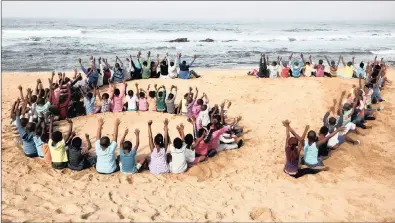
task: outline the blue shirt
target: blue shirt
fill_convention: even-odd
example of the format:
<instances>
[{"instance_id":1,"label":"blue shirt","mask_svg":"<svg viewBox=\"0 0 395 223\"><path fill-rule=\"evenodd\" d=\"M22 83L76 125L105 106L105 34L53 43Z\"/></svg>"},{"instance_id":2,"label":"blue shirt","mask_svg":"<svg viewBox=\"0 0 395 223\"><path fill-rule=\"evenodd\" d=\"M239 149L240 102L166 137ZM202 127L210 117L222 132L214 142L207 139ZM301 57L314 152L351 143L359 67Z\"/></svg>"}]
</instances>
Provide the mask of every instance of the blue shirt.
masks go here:
<instances>
[{"instance_id":1,"label":"blue shirt","mask_svg":"<svg viewBox=\"0 0 395 223\"><path fill-rule=\"evenodd\" d=\"M304 152L304 159L305 163L309 164L310 165L314 165L318 163L318 150L316 146L316 142L315 142L311 145L308 144L308 140L305 141Z\"/></svg>"},{"instance_id":2,"label":"blue shirt","mask_svg":"<svg viewBox=\"0 0 395 223\"><path fill-rule=\"evenodd\" d=\"M363 68L359 67L356 69L357 77L359 78L361 75L365 80L366 76L366 72Z\"/></svg>"},{"instance_id":3,"label":"blue shirt","mask_svg":"<svg viewBox=\"0 0 395 223\"><path fill-rule=\"evenodd\" d=\"M179 76L177 76L181 79L189 79L190 77L190 73L189 68L194 62L194 60L191 61L189 65L185 64L185 65L181 63L181 59L179 56L178 61L178 62L180 69Z\"/></svg>"},{"instance_id":4,"label":"blue shirt","mask_svg":"<svg viewBox=\"0 0 395 223\"><path fill-rule=\"evenodd\" d=\"M17 130L22 140L24 153L28 155L34 154L37 153L36 145L35 144L33 138L34 134L32 133L27 132L21 125L21 121L19 116L17 116L16 119L16 124Z\"/></svg>"},{"instance_id":5,"label":"blue shirt","mask_svg":"<svg viewBox=\"0 0 395 223\"><path fill-rule=\"evenodd\" d=\"M125 154L123 149L121 147L120 151L121 169L122 173L136 173L137 171L135 158L137 150L135 149L137 148L132 149L129 153Z\"/></svg>"},{"instance_id":6,"label":"blue shirt","mask_svg":"<svg viewBox=\"0 0 395 223\"><path fill-rule=\"evenodd\" d=\"M40 157L44 157L44 155L42 151L42 145L44 144L41 139L40 136L33 136L33 140L35 144L37 152Z\"/></svg>"},{"instance_id":7,"label":"blue shirt","mask_svg":"<svg viewBox=\"0 0 395 223\"><path fill-rule=\"evenodd\" d=\"M295 66L295 59L293 59L291 63L292 76L296 77L300 77L301 74L299 73L301 72L302 64L303 64L302 61L298 61L298 66Z\"/></svg>"},{"instance_id":8,"label":"blue shirt","mask_svg":"<svg viewBox=\"0 0 395 223\"><path fill-rule=\"evenodd\" d=\"M117 168L116 162L116 158L114 153L117 146L117 144L115 141L111 142L110 146L108 147L104 150L102 149L100 144L100 140L97 140L95 146L95 147L97 158L96 168L97 172L107 174L115 172Z\"/></svg>"},{"instance_id":9,"label":"blue shirt","mask_svg":"<svg viewBox=\"0 0 395 223\"><path fill-rule=\"evenodd\" d=\"M114 68L113 81L116 83L122 83L124 79L124 77L123 70L122 70L118 68Z\"/></svg>"},{"instance_id":10,"label":"blue shirt","mask_svg":"<svg viewBox=\"0 0 395 223\"><path fill-rule=\"evenodd\" d=\"M92 114L94 111L94 105L96 97L93 96L90 100L86 97L84 97L84 103L86 111L86 114Z\"/></svg>"}]
</instances>

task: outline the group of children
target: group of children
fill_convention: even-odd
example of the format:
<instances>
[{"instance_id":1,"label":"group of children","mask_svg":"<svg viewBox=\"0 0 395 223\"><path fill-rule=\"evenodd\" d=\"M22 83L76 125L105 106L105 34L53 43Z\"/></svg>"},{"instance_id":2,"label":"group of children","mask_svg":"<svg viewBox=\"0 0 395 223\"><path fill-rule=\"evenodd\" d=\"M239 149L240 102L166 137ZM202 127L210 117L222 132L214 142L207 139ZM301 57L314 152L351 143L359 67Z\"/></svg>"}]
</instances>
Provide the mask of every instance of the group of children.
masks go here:
<instances>
[{"instance_id":1,"label":"group of children","mask_svg":"<svg viewBox=\"0 0 395 223\"><path fill-rule=\"evenodd\" d=\"M359 75L359 86L354 85L348 94L346 91L342 92L339 101L334 100L333 106L324 116L323 121L323 125L317 134L314 130L309 131L308 125L301 136L294 131L291 126L289 120L285 120L282 124L286 127L286 142L285 146L286 162L284 169L285 173L296 178L300 177L306 174L314 174L324 170L328 170L328 167L324 166L323 160L327 159L332 151L338 148L342 143L347 142L355 145L359 145L360 141L351 138L348 134L354 132L359 135L364 136L358 130L358 128L367 129L372 127L366 125L366 121L371 120L375 120L375 111L383 110L383 106L378 107L373 105L384 101L381 95L381 90L386 84L391 82L386 77L386 67L383 63L379 64L375 63L369 66L364 85L362 84L364 77ZM303 155L300 160L300 154L303 148ZM293 135L291 138L290 133Z\"/></svg>"},{"instance_id":2,"label":"group of children","mask_svg":"<svg viewBox=\"0 0 395 223\"><path fill-rule=\"evenodd\" d=\"M135 84L136 90L128 90L124 79L121 84L110 83L109 93L100 92L96 85L89 86L89 72L84 80L75 70L73 79L66 77L65 73L58 73L58 80L54 82L55 72L48 79L49 87L44 90L42 81L38 79L34 94L31 89L27 89L27 94L23 95L23 89L19 85L20 97L13 105L11 112L11 123L15 125L19 135L18 142L23 145L24 154L28 157L40 157L51 163L53 168L58 169L69 168L73 170L80 170L95 166L98 173L110 174L120 170L124 173L135 173L140 170L147 169L154 174L169 173L183 173L189 167L216 155L220 151L240 148L243 144L241 137L243 130L236 127L241 118L237 117L232 123L226 123L226 114L231 104L230 100L225 108L226 101L219 105L209 106L208 95L204 93L198 98L199 91L193 92L192 87L176 105L177 87L172 85L168 94L165 86L158 87L154 84L154 90L150 91L149 85L146 92ZM127 129L118 145L118 128L120 120L116 120L112 139L101 134L103 120L99 119L98 127L95 144L95 156L90 156L91 145L89 135L84 135L88 147L83 147L83 140L73 132L73 123L70 118L97 113L114 112L124 112L146 111L165 112L172 114L185 115L193 127L193 133L185 134L183 125L176 126L180 136L175 138L171 142L168 136L168 119L164 123L164 134L158 133L153 137L151 129L152 120L148 122L149 144L151 151L151 155L141 160L135 158L139 144L139 130L135 129L136 141L134 147L131 141L125 141L129 130ZM70 128L66 134L55 130L54 123L58 120L67 120ZM116 156L116 150L119 146L119 157ZM96 107L96 98L101 102ZM166 151L171 144L170 152Z\"/></svg>"},{"instance_id":3,"label":"group of children","mask_svg":"<svg viewBox=\"0 0 395 223\"><path fill-rule=\"evenodd\" d=\"M126 81L139 79L158 78L172 79L177 78L184 79L197 78L201 77L193 70L189 70L196 58L195 55L189 64L185 60L181 61L181 53L177 53L176 58L173 62L168 54L161 60L159 53L156 57L156 61L151 60L151 54L149 51L145 60L142 59L140 51L137 55L136 58L138 59L134 61L131 54L124 62L117 56L116 57L114 67L109 64L107 59L101 58L98 59L99 68L97 65L96 60L92 55L90 58L90 64L87 70L82 64L82 59L77 59L80 65L82 70L88 77L88 85L91 87L95 86L100 87L109 84L110 82L117 83L121 83L122 81Z\"/></svg>"},{"instance_id":4,"label":"group of children","mask_svg":"<svg viewBox=\"0 0 395 223\"><path fill-rule=\"evenodd\" d=\"M326 71L324 63L324 60L320 59L317 64L313 64L311 55L307 61L306 61L302 53L299 58L294 58L292 53L289 59L290 63L289 65L287 61L283 61L281 57L277 57L277 60L270 63L269 56L265 56L262 52L259 64L259 69L254 69L246 74L255 76L258 78L275 78L280 77L285 78L292 77L296 78L303 77L323 77L325 76L330 77L357 78L361 77L364 79L368 78L366 74L372 72L372 65L377 65L377 55L374 59L373 63L371 65L368 61L367 67L362 61L359 66L355 65L355 59L353 56L352 61L345 63L344 59L341 55L336 63L334 60L330 60L326 55L325 59L330 69ZM338 68L341 61L343 63L344 69L343 73L338 73ZM382 58L380 62L380 66L386 66Z\"/></svg>"}]
</instances>

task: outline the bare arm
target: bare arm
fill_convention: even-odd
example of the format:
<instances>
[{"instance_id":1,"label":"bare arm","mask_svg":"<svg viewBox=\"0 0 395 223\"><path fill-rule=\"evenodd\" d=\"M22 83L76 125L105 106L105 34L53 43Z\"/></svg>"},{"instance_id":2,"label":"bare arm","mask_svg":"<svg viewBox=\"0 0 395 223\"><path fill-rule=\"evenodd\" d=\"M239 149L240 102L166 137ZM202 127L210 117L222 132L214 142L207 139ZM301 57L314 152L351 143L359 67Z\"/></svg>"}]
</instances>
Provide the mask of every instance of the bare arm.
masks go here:
<instances>
[{"instance_id":1,"label":"bare arm","mask_svg":"<svg viewBox=\"0 0 395 223\"><path fill-rule=\"evenodd\" d=\"M317 142L316 145L318 147L325 143L331 138L337 134L338 132L346 130L345 129L345 127L340 127L330 134L323 139Z\"/></svg>"},{"instance_id":2,"label":"bare arm","mask_svg":"<svg viewBox=\"0 0 395 223\"><path fill-rule=\"evenodd\" d=\"M149 147L151 151L152 152L153 152L154 146L152 134L152 130L151 126L152 124L152 120L148 121L148 134L149 140L148 138L149 143Z\"/></svg>"},{"instance_id":3,"label":"bare arm","mask_svg":"<svg viewBox=\"0 0 395 223\"><path fill-rule=\"evenodd\" d=\"M69 141L70 137L72 134L73 127L73 123L71 119L68 119L67 122L69 123L69 127L68 132L66 136L65 138L64 136L64 140L66 141Z\"/></svg>"},{"instance_id":4,"label":"bare arm","mask_svg":"<svg viewBox=\"0 0 395 223\"><path fill-rule=\"evenodd\" d=\"M120 143L120 147L119 145L120 149L122 149L125 139L128 133L128 128L126 128L124 133L122 137Z\"/></svg>"},{"instance_id":5,"label":"bare arm","mask_svg":"<svg viewBox=\"0 0 395 223\"><path fill-rule=\"evenodd\" d=\"M114 125L114 130L113 137L112 141L117 142L118 137L118 133L120 121L119 119L116 119Z\"/></svg>"},{"instance_id":6,"label":"bare arm","mask_svg":"<svg viewBox=\"0 0 395 223\"><path fill-rule=\"evenodd\" d=\"M139 140L139 136L140 130L139 129L135 129L136 141L135 145L135 149L138 150L139 144L140 143Z\"/></svg>"},{"instance_id":7,"label":"bare arm","mask_svg":"<svg viewBox=\"0 0 395 223\"><path fill-rule=\"evenodd\" d=\"M97 131L96 140L100 140L101 139L101 135L102 129L104 122L102 118L101 117L98 121L98 127Z\"/></svg>"},{"instance_id":8,"label":"bare arm","mask_svg":"<svg viewBox=\"0 0 395 223\"><path fill-rule=\"evenodd\" d=\"M85 136L87 143L87 150L90 150L92 147L92 145L88 134L85 134Z\"/></svg>"},{"instance_id":9,"label":"bare arm","mask_svg":"<svg viewBox=\"0 0 395 223\"><path fill-rule=\"evenodd\" d=\"M343 56L341 56L341 61L344 67L345 66L347 65L345 64Z\"/></svg>"},{"instance_id":10,"label":"bare arm","mask_svg":"<svg viewBox=\"0 0 395 223\"><path fill-rule=\"evenodd\" d=\"M168 128L168 123L169 123L168 119L165 119L164 124L164 148L166 152L168 147L169 141L169 139L168 141L169 137Z\"/></svg>"},{"instance_id":11,"label":"bare arm","mask_svg":"<svg viewBox=\"0 0 395 223\"><path fill-rule=\"evenodd\" d=\"M197 99L198 95L198 88L196 86L196 93L194 97L194 101Z\"/></svg>"}]
</instances>

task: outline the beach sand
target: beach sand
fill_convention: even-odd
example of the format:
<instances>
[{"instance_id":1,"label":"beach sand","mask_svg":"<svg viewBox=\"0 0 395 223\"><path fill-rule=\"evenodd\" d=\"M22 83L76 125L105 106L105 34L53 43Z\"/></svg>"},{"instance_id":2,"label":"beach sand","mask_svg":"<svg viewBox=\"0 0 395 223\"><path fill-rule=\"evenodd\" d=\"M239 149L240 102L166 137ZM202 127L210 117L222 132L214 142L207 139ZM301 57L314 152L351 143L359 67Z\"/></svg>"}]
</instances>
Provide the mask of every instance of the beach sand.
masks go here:
<instances>
[{"instance_id":1,"label":"beach sand","mask_svg":"<svg viewBox=\"0 0 395 223\"><path fill-rule=\"evenodd\" d=\"M285 128L280 124L283 119L290 119L296 132L301 133L307 123L316 132L322 125L322 118L334 99L338 99L343 90L349 90L353 84L359 83L356 79L348 80L340 78L258 79L246 75L247 70L205 70L200 72L202 78L188 81L154 79L137 81L145 89L148 83L167 86L177 85L179 89L178 100L187 91L188 86L197 87L208 95L211 104L218 104L226 98L233 102L229 112L229 117L242 116L241 124L244 128L245 146L238 150L222 152L217 156L188 170L186 174L176 175L170 174L155 176L145 172L133 175L125 175L118 173L111 175L99 175L93 168L79 172L68 170L57 172L42 160L26 158L21 150L14 145L14 134L9 124L9 112L13 102L18 95L17 84L34 89L37 77L45 82L50 74L2 74L2 221L32 222L69 221L79 222L84 221L102 222L191 221L207 222L222 221L277 221L328 221L372 221L395 222L395 169L393 163L395 155L395 90L394 86L387 86L383 93L385 110L377 113L377 120L367 122L374 127L370 130L361 130L366 136L352 136L362 141L361 146L343 145L324 163L330 167L330 171L295 179L283 173L285 158L284 150ZM181 123L186 125L186 132L191 132L192 128L184 117L149 112L143 113L125 113L92 115L73 119L78 137L88 133L94 143L98 117L103 117L105 121L103 133L111 136L114 119L121 118L119 138L127 126L130 131L128 138L134 140L133 128L141 129L141 141L138 157L148 154L147 121L153 119L153 134L163 131L163 119L170 119L170 135L173 139L176 135L175 126ZM391 69L387 76L393 80L395 70ZM59 125L64 132L68 125L63 121ZM129 82L130 87L134 90L134 82Z\"/></svg>"}]
</instances>

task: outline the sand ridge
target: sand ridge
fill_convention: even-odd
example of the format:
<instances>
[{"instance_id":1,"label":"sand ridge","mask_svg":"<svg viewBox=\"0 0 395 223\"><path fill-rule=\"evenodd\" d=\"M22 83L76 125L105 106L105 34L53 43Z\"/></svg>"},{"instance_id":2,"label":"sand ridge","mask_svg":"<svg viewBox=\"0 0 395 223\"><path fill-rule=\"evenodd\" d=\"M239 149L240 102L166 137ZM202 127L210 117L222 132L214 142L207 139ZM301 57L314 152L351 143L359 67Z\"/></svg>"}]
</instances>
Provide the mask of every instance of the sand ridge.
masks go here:
<instances>
[{"instance_id":1,"label":"sand ridge","mask_svg":"<svg viewBox=\"0 0 395 223\"><path fill-rule=\"evenodd\" d=\"M179 89L178 100L189 86L197 86L201 93L206 92L212 104L218 104L224 99L230 99L233 104L229 111L231 117L242 115L243 121L245 145L241 150L226 151L211 159L192 168L182 175L170 174L155 176L146 172L134 175L99 175L93 168L80 172L65 170L61 174L40 160L26 158L21 150L14 146L12 129L9 125L9 110L18 92L15 83L19 83L25 88L33 88L36 78L46 79L49 74L2 74L2 196L2 220L23 221L108 221L115 222L144 221L395 221L395 194L393 190L395 169L391 163L395 153L394 133L395 129L394 109L395 87L390 85L383 91L385 110L377 113L377 120L368 122L373 126L373 130L362 130L366 136L362 138L362 146L342 145L326 163L331 171L295 179L283 174L285 130L280 121L288 118L297 132L301 132L306 124L317 131L322 124L322 118L334 98L338 98L342 90L347 90L358 81L338 78L260 79L247 76L245 70L208 70L200 72L204 78L193 80L142 80L137 82L144 88L150 83L167 86L177 85ZM157 113L123 113L115 114L101 114L73 119L75 130L79 136L89 133L93 142L99 116L105 119L103 134L111 135L113 122L117 118L121 118L120 135L126 127L130 129L139 128L141 132L139 156L149 154L146 120L153 119L153 133L163 132L163 119L170 118L170 137L176 135L175 125L184 123L187 132L191 132L192 128L183 117ZM395 72L392 68L387 76L392 80ZM59 124L61 129L66 130L67 125L64 121ZM130 88L134 89L134 82L129 82ZM129 134L133 141L135 135Z\"/></svg>"}]
</instances>

